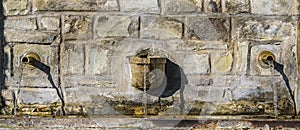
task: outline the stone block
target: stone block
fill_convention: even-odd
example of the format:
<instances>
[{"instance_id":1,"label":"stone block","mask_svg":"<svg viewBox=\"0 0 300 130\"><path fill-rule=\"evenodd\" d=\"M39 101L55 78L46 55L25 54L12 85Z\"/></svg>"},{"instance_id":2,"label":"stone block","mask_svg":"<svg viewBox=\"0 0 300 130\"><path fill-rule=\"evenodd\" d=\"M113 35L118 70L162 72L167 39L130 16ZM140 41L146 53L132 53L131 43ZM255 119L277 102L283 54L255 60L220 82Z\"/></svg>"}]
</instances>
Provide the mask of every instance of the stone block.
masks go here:
<instances>
[{"instance_id":1,"label":"stone block","mask_svg":"<svg viewBox=\"0 0 300 130\"><path fill-rule=\"evenodd\" d=\"M93 16L85 15L68 15L64 17L64 25L63 29L64 29L63 33L65 34L64 37L65 40L69 40L84 39L92 39L92 26Z\"/></svg>"},{"instance_id":2,"label":"stone block","mask_svg":"<svg viewBox=\"0 0 300 130\"><path fill-rule=\"evenodd\" d=\"M38 0L35 4L37 10L40 11L56 10L59 11L64 10L68 11L70 10L74 10L81 11L79 10L94 11L114 11L119 10L118 4L117 0L95 0L91 1L87 0Z\"/></svg>"},{"instance_id":3,"label":"stone block","mask_svg":"<svg viewBox=\"0 0 300 130\"><path fill-rule=\"evenodd\" d=\"M212 54L212 73L225 74L231 71L233 62L233 57L232 53L228 52L224 53L218 53Z\"/></svg>"},{"instance_id":4,"label":"stone block","mask_svg":"<svg viewBox=\"0 0 300 130\"><path fill-rule=\"evenodd\" d=\"M124 1L126 0L122 0L118 2L120 2L120 11L130 12L134 12L141 13L141 12L146 13L151 13L158 14L160 11L159 7L158 2L157 0L128 0Z\"/></svg>"},{"instance_id":5,"label":"stone block","mask_svg":"<svg viewBox=\"0 0 300 130\"><path fill-rule=\"evenodd\" d=\"M8 55L13 55L13 57L9 56L7 60L8 64L6 65L7 69L5 70L6 74L7 77L5 82L6 86L21 86L42 87L53 87L49 80L50 79L52 78L55 86L58 82L58 67L59 69L58 62L58 48L47 45L27 44L17 44L12 47L4 53ZM25 67L21 61L21 57L27 52L34 52L38 54L41 60L40 62L42 63L44 68L49 68L50 73L44 70L44 71L41 70L37 68L26 65ZM9 48L8 45L7 48Z\"/></svg>"},{"instance_id":6,"label":"stone block","mask_svg":"<svg viewBox=\"0 0 300 130\"><path fill-rule=\"evenodd\" d=\"M5 19L4 24L4 28L7 29L22 30L36 30L37 28L36 19L34 18L8 18L10 19Z\"/></svg>"},{"instance_id":7,"label":"stone block","mask_svg":"<svg viewBox=\"0 0 300 130\"><path fill-rule=\"evenodd\" d=\"M61 73L65 75L82 74L84 74L84 55L84 46L82 45L78 45L74 44L64 43L62 47L62 66Z\"/></svg>"},{"instance_id":8,"label":"stone block","mask_svg":"<svg viewBox=\"0 0 300 130\"><path fill-rule=\"evenodd\" d=\"M298 10L299 2L296 0L271 0L273 1L265 0L251 0L251 13L255 14L270 15L295 15L299 14Z\"/></svg>"},{"instance_id":9,"label":"stone block","mask_svg":"<svg viewBox=\"0 0 300 130\"><path fill-rule=\"evenodd\" d=\"M8 30L4 30L4 34L6 42L18 42L25 43L23 42L32 43L49 44L56 44L60 43L61 38L59 34L57 33L48 32L40 31L34 30L36 31L18 31L7 29Z\"/></svg>"},{"instance_id":10,"label":"stone block","mask_svg":"<svg viewBox=\"0 0 300 130\"><path fill-rule=\"evenodd\" d=\"M251 12L250 11L250 0L227 0L226 3L226 12L228 12L230 14L247 13Z\"/></svg>"},{"instance_id":11,"label":"stone block","mask_svg":"<svg viewBox=\"0 0 300 130\"><path fill-rule=\"evenodd\" d=\"M224 50L228 49L228 44L224 43L225 42L215 41L205 41L193 40L189 40L187 43L189 48L192 50L198 51L203 50Z\"/></svg>"},{"instance_id":12,"label":"stone block","mask_svg":"<svg viewBox=\"0 0 300 130\"><path fill-rule=\"evenodd\" d=\"M96 18L95 27L95 34L97 38L112 37L127 37L131 35L137 36L138 34L139 23L138 22L138 17L126 16L99 16Z\"/></svg>"},{"instance_id":13,"label":"stone block","mask_svg":"<svg viewBox=\"0 0 300 130\"><path fill-rule=\"evenodd\" d=\"M202 2L199 0L162 0L161 2L162 14L166 15L169 14L173 14L186 13L201 12L202 6Z\"/></svg>"},{"instance_id":14,"label":"stone block","mask_svg":"<svg viewBox=\"0 0 300 130\"><path fill-rule=\"evenodd\" d=\"M235 32L238 34L234 34L236 38L234 39L238 39L240 41L251 39L251 40L264 41L282 41L288 38L292 37L295 32L296 28L294 23L292 19L277 19L269 18L271 19L253 18L236 18L238 19L234 19L233 26L233 32Z\"/></svg>"},{"instance_id":15,"label":"stone block","mask_svg":"<svg viewBox=\"0 0 300 130\"><path fill-rule=\"evenodd\" d=\"M46 17L41 17L40 21L41 27L42 30L57 31L60 29L60 18L58 17L50 17L44 16Z\"/></svg>"},{"instance_id":16,"label":"stone block","mask_svg":"<svg viewBox=\"0 0 300 130\"><path fill-rule=\"evenodd\" d=\"M188 19L189 21L187 33L187 38L192 39L202 40L213 41L221 40L222 41L228 41L230 38L230 20L226 18L217 18L199 17L189 17Z\"/></svg>"},{"instance_id":17,"label":"stone block","mask_svg":"<svg viewBox=\"0 0 300 130\"><path fill-rule=\"evenodd\" d=\"M183 63L183 69L186 75L187 74L208 74L210 73L209 54L200 54L193 53L189 54L186 54Z\"/></svg>"},{"instance_id":18,"label":"stone block","mask_svg":"<svg viewBox=\"0 0 300 130\"><path fill-rule=\"evenodd\" d=\"M87 67L86 74L89 75L99 75L109 71L110 70L109 65L109 61L108 56L109 50L104 50L106 49L101 48L101 46L97 45L86 45L85 49L86 54L85 54L87 58L86 59L86 69Z\"/></svg>"},{"instance_id":19,"label":"stone block","mask_svg":"<svg viewBox=\"0 0 300 130\"><path fill-rule=\"evenodd\" d=\"M29 1L30 0L3 0L4 15L25 15L30 13L31 9L31 5Z\"/></svg>"},{"instance_id":20,"label":"stone block","mask_svg":"<svg viewBox=\"0 0 300 130\"><path fill-rule=\"evenodd\" d=\"M256 45L258 46L254 46L251 48L251 52L250 67L250 74L253 75L272 75L272 72L270 68L265 68L261 67L257 59L258 59L258 55L263 51L269 51L275 55L275 61L281 64L282 64L282 59L281 54L282 56L282 50L280 45ZM273 70L273 75L279 75L279 73L277 71Z\"/></svg>"},{"instance_id":21,"label":"stone block","mask_svg":"<svg viewBox=\"0 0 300 130\"><path fill-rule=\"evenodd\" d=\"M237 45L238 43L237 48L237 52L236 59L237 57L236 61L237 60L235 68L236 73L241 74L246 74L247 70L247 65L249 64L248 62L249 42L238 42Z\"/></svg>"},{"instance_id":22,"label":"stone block","mask_svg":"<svg viewBox=\"0 0 300 130\"><path fill-rule=\"evenodd\" d=\"M53 88L28 88L24 89L20 89L20 93L18 95L18 99L19 99L18 103L27 104L50 104L56 102L60 102L59 97L55 89Z\"/></svg>"},{"instance_id":23,"label":"stone block","mask_svg":"<svg viewBox=\"0 0 300 130\"><path fill-rule=\"evenodd\" d=\"M182 18L164 17L150 16L146 16L141 18L141 37L145 38L158 39L173 39L182 38L183 32L183 22Z\"/></svg>"}]
</instances>

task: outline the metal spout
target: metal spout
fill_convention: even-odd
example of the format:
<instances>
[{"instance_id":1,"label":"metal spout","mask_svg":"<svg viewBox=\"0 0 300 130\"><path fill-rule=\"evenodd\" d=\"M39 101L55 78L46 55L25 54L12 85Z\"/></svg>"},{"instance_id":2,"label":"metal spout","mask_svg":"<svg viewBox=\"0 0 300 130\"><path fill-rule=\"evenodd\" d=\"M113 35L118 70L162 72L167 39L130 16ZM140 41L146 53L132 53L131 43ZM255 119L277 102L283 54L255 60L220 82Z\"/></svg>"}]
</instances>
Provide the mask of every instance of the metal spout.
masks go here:
<instances>
[{"instance_id":1,"label":"metal spout","mask_svg":"<svg viewBox=\"0 0 300 130\"><path fill-rule=\"evenodd\" d=\"M32 66L34 63L34 62L39 61L40 61L40 58L38 54L34 52L28 52L24 54L23 55L21 58L21 62L24 64Z\"/></svg>"},{"instance_id":2,"label":"metal spout","mask_svg":"<svg viewBox=\"0 0 300 130\"><path fill-rule=\"evenodd\" d=\"M262 68L266 68L266 69L270 67L270 63L273 63L275 60L275 56L272 52L268 51L262 51L258 56L257 61L258 59L258 63Z\"/></svg>"}]
</instances>

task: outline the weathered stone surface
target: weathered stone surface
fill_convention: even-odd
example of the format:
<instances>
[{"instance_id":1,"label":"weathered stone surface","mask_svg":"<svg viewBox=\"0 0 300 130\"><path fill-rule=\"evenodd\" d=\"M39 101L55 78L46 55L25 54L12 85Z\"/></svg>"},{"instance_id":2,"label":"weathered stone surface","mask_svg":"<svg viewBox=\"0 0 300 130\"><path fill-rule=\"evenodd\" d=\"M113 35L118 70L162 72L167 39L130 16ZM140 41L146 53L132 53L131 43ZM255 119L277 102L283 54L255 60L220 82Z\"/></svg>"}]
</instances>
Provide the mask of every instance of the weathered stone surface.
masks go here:
<instances>
[{"instance_id":1,"label":"weathered stone surface","mask_svg":"<svg viewBox=\"0 0 300 130\"><path fill-rule=\"evenodd\" d=\"M85 0L38 0L36 3L36 7L38 11L41 10L80 10L84 10L103 11L111 11L118 10L119 7L118 6L117 0L97 0L93 1Z\"/></svg>"},{"instance_id":2,"label":"weathered stone surface","mask_svg":"<svg viewBox=\"0 0 300 130\"><path fill-rule=\"evenodd\" d=\"M13 63L12 66L6 65L10 67L6 68L7 81L5 82L6 86L16 86L20 85L21 86L42 87L53 87L48 79L48 75L53 81L55 86L58 82L58 59L57 61L58 55L58 48L56 47L52 47L47 45L25 44L18 44L14 46L10 49L14 51L7 51L8 55L12 55L15 57L8 57L11 59L8 59L8 63ZM34 52L38 54L41 60L41 62L45 65L42 67L47 68L48 66L50 70L50 74L48 71L48 74L40 70L40 69L28 66L21 63L21 57L27 52Z\"/></svg>"},{"instance_id":3,"label":"weathered stone surface","mask_svg":"<svg viewBox=\"0 0 300 130\"><path fill-rule=\"evenodd\" d=\"M30 5L29 0L4 0L3 2L4 14L7 15L23 15L27 14L31 11L30 7L31 9L31 3Z\"/></svg>"},{"instance_id":4,"label":"weathered stone surface","mask_svg":"<svg viewBox=\"0 0 300 130\"><path fill-rule=\"evenodd\" d=\"M22 18L15 18L17 19L13 18L15 19L7 19L3 22L5 23L4 26L5 29L23 30L35 30L37 29L36 20L35 18L26 18L28 19Z\"/></svg>"},{"instance_id":5,"label":"weathered stone surface","mask_svg":"<svg viewBox=\"0 0 300 130\"><path fill-rule=\"evenodd\" d=\"M136 12L141 13L139 12L149 13L153 13L157 14L161 11L160 10L158 6L158 1L156 0L128 0L124 1L126 0L122 0L118 2L120 2L120 11L123 11L128 12L128 11L132 12Z\"/></svg>"},{"instance_id":6,"label":"weathered stone surface","mask_svg":"<svg viewBox=\"0 0 300 130\"><path fill-rule=\"evenodd\" d=\"M225 53L219 53L212 56L212 73L226 73L231 71L233 62L233 57L231 53L229 52Z\"/></svg>"},{"instance_id":7,"label":"weathered stone surface","mask_svg":"<svg viewBox=\"0 0 300 130\"><path fill-rule=\"evenodd\" d=\"M279 0L275 0L271 1L267 0L251 0L251 13L256 14L273 15L294 15L299 14L298 9L299 4L297 0L284 0L286 1Z\"/></svg>"},{"instance_id":8,"label":"weathered stone surface","mask_svg":"<svg viewBox=\"0 0 300 130\"><path fill-rule=\"evenodd\" d=\"M184 13L201 12L202 4L203 3L197 0L162 0L161 2L162 14L173 14Z\"/></svg>"},{"instance_id":9,"label":"weathered stone surface","mask_svg":"<svg viewBox=\"0 0 300 130\"><path fill-rule=\"evenodd\" d=\"M64 43L62 49L62 62L65 64L63 64L61 72L66 75L79 74L84 74L84 55L84 47L83 45L79 45Z\"/></svg>"},{"instance_id":10,"label":"weathered stone surface","mask_svg":"<svg viewBox=\"0 0 300 130\"><path fill-rule=\"evenodd\" d=\"M98 45L88 45L84 48L86 49L86 55L87 59L86 64L87 68L86 73L88 75L97 75L102 74L110 70L109 67L109 63L108 54L109 50L106 50L102 48Z\"/></svg>"},{"instance_id":11,"label":"weathered stone surface","mask_svg":"<svg viewBox=\"0 0 300 130\"><path fill-rule=\"evenodd\" d=\"M142 17L141 28L141 37L145 38L160 39L173 39L182 38L183 32L183 23L182 23L180 18L163 17L151 16L145 16L147 17Z\"/></svg>"},{"instance_id":12,"label":"weathered stone surface","mask_svg":"<svg viewBox=\"0 0 300 130\"><path fill-rule=\"evenodd\" d=\"M209 56L208 54L200 54L200 55L192 53L193 54L188 54L186 55L183 63L183 67L185 74L208 74L210 73Z\"/></svg>"},{"instance_id":13,"label":"weathered stone surface","mask_svg":"<svg viewBox=\"0 0 300 130\"><path fill-rule=\"evenodd\" d=\"M34 43L38 43L42 44L47 43L57 44L59 43L61 38L59 34L57 33L46 32L40 31L19 31L9 30L5 30L4 33L5 38L6 42L23 42Z\"/></svg>"},{"instance_id":14,"label":"weathered stone surface","mask_svg":"<svg viewBox=\"0 0 300 130\"><path fill-rule=\"evenodd\" d=\"M21 89L19 94L18 96L19 100L18 103L29 104L50 104L56 102L60 102L59 97L55 89L54 88L50 89L36 88L27 88L25 89Z\"/></svg>"},{"instance_id":15,"label":"weathered stone surface","mask_svg":"<svg viewBox=\"0 0 300 130\"><path fill-rule=\"evenodd\" d=\"M218 13L223 12L224 5L222 1L223 0L204 0L204 4L203 6L204 12L209 12Z\"/></svg>"},{"instance_id":16,"label":"weathered stone surface","mask_svg":"<svg viewBox=\"0 0 300 130\"><path fill-rule=\"evenodd\" d=\"M228 19L224 18L217 18L199 17L190 17L189 19L189 23L188 28L187 37L191 39L197 39L210 41L214 41L219 40L228 41L230 37L229 38L230 26L230 22Z\"/></svg>"},{"instance_id":17,"label":"weathered stone surface","mask_svg":"<svg viewBox=\"0 0 300 130\"><path fill-rule=\"evenodd\" d=\"M68 40L81 39L91 39L92 37L92 18L93 20L92 16L86 15L69 15L64 17L64 39Z\"/></svg>"},{"instance_id":18,"label":"weathered stone surface","mask_svg":"<svg viewBox=\"0 0 300 130\"><path fill-rule=\"evenodd\" d=\"M249 42L241 42L241 43L239 42L237 46L237 52L236 59L237 57L236 61L237 60L236 64L235 68L236 66L236 73L242 74L246 74L248 61L247 59L249 54L248 55L249 46Z\"/></svg>"},{"instance_id":19,"label":"weathered stone surface","mask_svg":"<svg viewBox=\"0 0 300 130\"><path fill-rule=\"evenodd\" d=\"M57 17L42 17L40 22L41 24L41 29L43 30L58 31L60 28L60 19Z\"/></svg>"},{"instance_id":20,"label":"weathered stone surface","mask_svg":"<svg viewBox=\"0 0 300 130\"><path fill-rule=\"evenodd\" d=\"M249 13L250 11L250 1L248 0L227 0L226 3L226 9L229 14L244 13Z\"/></svg>"},{"instance_id":21,"label":"weathered stone surface","mask_svg":"<svg viewBox=\"0 0 300 130\"><path fill-rule=\"evenodd\" d=\"M265 41L267 40L272 41L284 40L285 38L290 37L292 36L295 30L295 27L293 27L293 23L289 20L286 20L284 21L280 19L276 20L276 19L238 19L237 18L235 22L237 27L239 26L241 28L234 28L235 32L236 30L240 39L249 39Z\"/></svg>"},{"instance_id":22,"label":"weathered stone surface","mask_svg":"<svg viewBox=\"0 0 300 130\"><path fill-rule=\"evenodd\" d=\"M131 35L129 34L137 35L138 33L138 25L137 23L138 19L137 17L125 16L99 16L96 21L95 26L95 33L96 37L100 38L107 37L127 37Z\"/></svg>"},{"instance_id":23,"label":"weathered stone surface","mask_svg":"<svg viewBox=\"0 0 300 130\"><path fill-rule=\"evenodd\" d=\"M207 41L201 41L195 40L191 40L187 42L189 48L192 50L198 51L203 50L224 50L228 49L228 45L225 43L218 41L211 41L213 42Z\"/></svg>"}]
</instances>

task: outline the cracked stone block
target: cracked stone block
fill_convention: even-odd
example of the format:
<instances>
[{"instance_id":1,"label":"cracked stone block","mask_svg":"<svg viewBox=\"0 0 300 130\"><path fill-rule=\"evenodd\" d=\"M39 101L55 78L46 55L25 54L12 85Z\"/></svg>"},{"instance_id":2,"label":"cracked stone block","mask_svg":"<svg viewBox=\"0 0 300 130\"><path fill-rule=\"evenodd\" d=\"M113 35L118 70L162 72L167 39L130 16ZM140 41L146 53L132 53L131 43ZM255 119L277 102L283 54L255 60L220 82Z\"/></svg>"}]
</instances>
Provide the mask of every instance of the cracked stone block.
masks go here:
<instances>
[{"instance_id":1,"label":"cracked stone block","mask_svg":"<svg viewBox=\"0 0 300 130\"><path fill-rule=\"evenodd\" d=\"M271 0L273 1L267 0L251 0L251 13L255 14L270 15L296 15L300 13L298 11L299 1L295 0Z\"/></svg>"},{"instance_id":2,"label":"cracked stone block","mask_svg":"<svg viewBox=\"0 0 300 130\"><path fill-rule=\"evenodd\" d=\"M15 18L11 19L5 19L4 24L4 28L7 29L22 30L36 30L37 28L36 19L34 18Z\"/></svg>"},{"instance_id":3,"label":"cracked stone block","mask_svg":"<svg viewBox=\"0 0 300 130\"><path fill-rule=\"evenodd\" d=\"M202 4L202 2L197 0L162 0L161 2L162 14L171 14L186 13L201 12Z\"/></svg>"},{"instance_id":4,"label":"cracked stone block","mask_svg":"<svg viewBox=\"0 0 300 130\"><path fill-rule=\"evenodd\" d=\"M158 2L157 0L123 0L119 1L120 3L120 11L131 12L136 12L151 13L158 14L160 11L159 7Z\"/></svg>"},{"instance_id":5,"label":"cracked stone block","mask_svg":"<svg viewBox=\"0 0 300 130\"><path fill-rule=\"evenodd\" d=\"M38 0L35 5L37 10L39 11L58 10L67 10L65 11L74 10L79 10L96 11L115 11L119 9L117 0L92 0L94 1L86 0Z\"/></svg>"},{"instance_id":6,"label":"cracked stone block","mask_svg":"<svg viewBox=\"0 0 300 130\"><path fill-rule=\"evenodd\" d=\"M31 9L31 5L29 1L27 0L3 0L4 15L25 15L30 13Z\"/></svg>"},{"instance_id":7,"label":"cracked stone block","mask_svg":"<svg viewBox=\"0 0 300 130\"><path fill-rule=\"evenodd\" d=\"M48 78L48 76L50 76L55 84L58 84L58 76L59 78L58 69L59 69L58 62L58 48L47 45L25 44L15 44L14 46L8 45L4 48L6 48L5 55L7 55L7 63L5 68L6 68L5 72L7 77L5 83L6 86L21 86L42 87L53 87L50 82ZM24 66L24 65L21 61L22 56L28 52L34 52L38 54L41 60L41 63L45 64L44 65L43 67L48 68L50 69L50 73L45 71L46 70L43 71L37 68L28 66Z\"/></svg>"},{"instance_id":8,"label":"cracked stone block","mask_svg":"<svg viewBox=\"0 0 300 130\"><path fill-rule=\"evenodd\" d=\"M182 38L183 32L183 22L182 18L164 17L150 16L146 16L141 18L141 37L145 38L160 39L175 39Z\"/></svg>"},{"instance_id":9,"label":"cracked stone block","mask_svg":"<svg viewBox=\"0 0 300 130\"><path fill-rule=\"evenodd\" d=\"M62 49L62 62L64 63L62 66L61 73L65 75L83 74L84 74L84 45L78 45L74 44L64 43Z\"/></svg>"},{"instance_id":10,"label":"cracked stone block","mask_svg":"<svg viewBox=\"0 0 300 130\"><path fill-rule=\"evenodd\" d=\"M5 29L7 30L4 30L4 34L6 42L23 42L32 43L49 44L56 44L60 43L60 38L61 40L60 34L56 33L40 31L37 30L17 31L9 29Z\"/></svg>"},{"instance_id":11,"label":"cracked stone block","mask_svg":"<svg viewBox=\"0 0 300 130\"><path fill-rule=\"evenodd\" d=\"M226 9L229 14L247 13L251 12L250 11L250 0L227 0L226 3Z\"/></svg>"},{"instance_id":12,"label":"cracked stone block","mask_svg":"<svg viewBox=\"0 0 300 130\"><path fill-rule=\"evenodd\" d=\"M227 53L220 53L212 54L212 73L225 74L231 71L233 62L233 55L229 52L225 52Z\"/></svg>"},{"instance_id":13,"label":"cracked stone block","mask_svg":"<svg viewBox=\"0 0 300 130\"><path fill-rule=\"evenodd\" d=\"M95 29L95 33L96 37L100 38L107 37L125 37L134 36L134 37L138 36L138 27L139 29L138 17L126 16L99 16L96 18Z\"/></svg>"},{"instance_id":14,"label":"cracked stone block","mask_svg":"<svg viewBox=\"0 0 300 130\"><path fill-rule=\"evenodd\" d=\"M65 34L64 39L68 40L85 39L91 39L92 37L92 25L93 17L89 15L68 15L64 17L64 31L63 33Z\"/></svg>"},{"instance_id":15,"label":"cracked stone block","mask_svg":"<svg viewBox=\"0 0 300 130\"><path fill-rule=\"evenodd\" d=\"M226 18L217 18L199 17L190 17L189 19L188 17L189 23L187 33L187 37L191 39L199 40L216 41L218 40L227 41L230 39L230 20Z\"/></svg>"},{"instance_id":16,"label":"cracked stone block","mask_svg":"<svg viewBox=\"0 0 300 130\"><path fill-rule=\"evenodd\" d=\"M42 30L57 31L60 29L60 18L58 17L42 17L40 21L41 27Z\"/></svg>"}]
</instances>

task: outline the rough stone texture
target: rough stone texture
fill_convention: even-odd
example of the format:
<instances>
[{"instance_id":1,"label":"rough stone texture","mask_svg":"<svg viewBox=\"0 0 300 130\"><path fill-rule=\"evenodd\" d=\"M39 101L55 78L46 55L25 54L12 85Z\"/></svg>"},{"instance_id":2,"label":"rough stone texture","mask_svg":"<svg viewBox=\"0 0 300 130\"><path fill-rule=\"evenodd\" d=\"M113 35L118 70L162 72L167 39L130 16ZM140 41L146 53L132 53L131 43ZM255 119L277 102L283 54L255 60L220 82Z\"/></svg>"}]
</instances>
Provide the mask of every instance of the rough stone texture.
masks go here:
<instances>
[{"instance_id":1,"label":"rough stone texture","mask_svg":"<svg viewBox=\"0 0 300 130\"><path fill-rule=\"evenodd\" d=\"M230 24L229 20L225 18L217 18L199 17L190 17L189 19L189 23L188 28L187 37L193 39L197 39L211 41L221 40L225 41L229 40Z\"/></svg>"},{"instance_id":2,"label":"rough stone texture","mask_svg":"<svg viewBox=\"0 0 300 130\"><path fill-rule=\"evenodd\" d=\"M87 75L99 75L104 73L108 71L109 71L109 64L108 53L109 51L102 48L98 45L89 45L85 47L85 52L87 52L86 57L87 57L86 60L87 69L86 72Z\"/></svg>"},{"instance_id":3,"label":"rough stone texture","mask_svg":"<svg viewBox=\"0 0 300 130\"><path fill-rule=\"evenodd\" d=\"M141 13L139 12L148 13L152 13L157 14L161 11L160 10L158 6L158 1L156 0L125 0L127 1L121 0L120 3L120 11L131 12L136 12Z\"/></svg>"},{"instance_id":4,"label":"rough stone texture","mask_svg":"<svg viewBox=\"0 0 300 130\"><path fill-rule=\"evenodd\" d=\"M212 73L226 73L231 71L233 61L233 57L231 53L229 52L225 53L221 54L223 53L221 53L213 55L212 60Z\"/></svg>"},{"instance_id":5,"label":"rough stone texture","mask_svg":"<svg viewBox=\"0 0 300 130\"><path fill-rule=\"evenodd\" d=\"M239 42L237 46L238 46L237 48L237 52L236 59L237 57L236 70L235 69L236 73L242 74L246 74L247 70L247 64L249 64L248 58L249 42L241 42L241 43Z\"/></svg>"},{"instance_id":6,"label":"rough stone texture","mask_svg":"<svg viewBox=\"0 0 300 130\"><path fill-rule=\"evenodd\" d=\"M250 11L250 0L227 0L226 2L226 6L227 12L231 14L244 13L249 13Z\"/></svg>"},{"instance_id":7,"label":"rough stone texture","mask_svg":"<svg viewBox=\"0 0 300 130\"><path fill-rule=\"evenodd\" d=\"M85 0L47 0L38 0L35 5L37 10L67 10L65 11L72 10L84 10L103 11L111 11L118 10L119 7L118 6L117 0L97 0L93 1Z\"/></svg>"},{"instance_id":8,"label":"rough stone texture","mask_svg":"<svg viewBox=\"0 0 300 130\"><path fill-rule=\"evenodd\" d=\"M182 37L183 29L183 24L181 21L180 16L179 18L165 17L149 16L147 17L142 17L141 24L141 37L145 38L158 39L173 39L180 38Z\"/></svg>"},{"instance_id":9,"label":"rough stone texture","mask_svg":"<svg viewBox=\"0 0 300 130\"><path fill-rule=\"evenodd\" d=\"M198 54L187 54L184 59L183 68L185 72L185 74L206 74L210 73L209 56L208 54L196 55Z\"/></svg>"},{"instance_id":10,"label":"rough stone texture","mask_svg":"<svg viewBox=\"0 0 300 130\"><path fill-rule=\"evenodd\" d=\"M91 39L92 37L92 16L86 15L69 15L64 17L64 31L63 31L65 35L64 38L66 40L83 39Z\"/></svg>"},{"instance_id":11,"label":"rough stone texture","mask_svg":"<svg viewBox=\"0 0 300 130\"><path fill-rule=\"evenodd\" d=\"M197 0L162 0L161 2L162 14L166 15L169 14L188 13L199 12L201 12L202 4L202 2Z\"/></svg>"},{"instance_id":12,"label":"rough stone texture","mask_svg":"<svg viewBox=\"0 0 300 130\"><path fill-rule=\"evenodd\" d=\"M62 51L62 62L65 64L63 64L61 72L66 75L79 74L84 74L84 46L82 45L78 45L65 43L63 46Z\"/></svg>"},{"instance_id":13,"label":"rough stone texture","mask_svg":"<svg viewBox=\"0 0 300 130\"><path fill-rule=\"evenodd\" d=\"M4 33L5 38L6 42L23 42L32 43L49 44L57 44L59 43L61 38L59 34L50 32L38 31L19 31L9 30L5 30Z\"/></svg>"},{"instance_id":14,"label":"rough stone texture","mask_svg":"<svg viewBox=\"0 0 300 130\"><path fill-rule=\"evenodd\" d=\"M7 19L3 22L6 24L3 26L7 29L22 30L35 30L37 29L36 20L37 19L31 18L27 19L23 18L19 19L21 18L17 19Z\"/></svg>"},{"instance_id":15,"label":"rough stone texture","mask_svg":"<svg viewBox=\"0 0 300 130\"><path fill-rule=\"evenodd\" d=\"M271 1L267 0L251 0L251 13L255 14L272 15L295 15L299 14L298 9L299 4L297 0L284 0L286 1L278 0Z\"/></svg>"},{"instance_id":16,"label":"rough stone texture","mask_svg":"<svg viewBox=\"0 0 300 130\"><path fill-rule=\"evenodd\" d=\"M57 94L55 89L54 88L50 89L32 88L31 89L27 88L25 89L21 89L19 94L18 95L19 101L17 102L24 104L50 104L54 102L60 102L59 100L59 96Z\"/></svg>"},{"instance_id":17,"label":"rough stone texture","mask_svg":"<svg viewBox=\"0 0 300 130\"><path fill-rule=\"evenodd\" d=\"M27 14L31 11L30 7L31 9L31 3L30 5L29 0L4 0L3 2L4 14L7 15L23 15Z\"/></svg>"},{"instance_id":18,"label":"rough stone texture","mask_svg":"<svg viewBox=\"0 0 300 130\"><path fill-rule=\"evenodd\" d=\"M40 22L41 24L41 28L42 30L57 31L60 29L60 18L56 17L42 17Z\"/></svg>"},{"instance_id":19,"label":"rough stone texture","mask_svg":"<svg viewBox=\"0 0 300 130\"><path fill-rule=\"evenodd\" d=\"M98 17L97 17L95 25L95 33L96 37L100 38L109 37L127 37L131 34L135 35L139 33L137 31L138 25L137 23L136 25L137 19L138 21L137 17L125 16L100 16Z\"/></svg>"}]
</instances>

